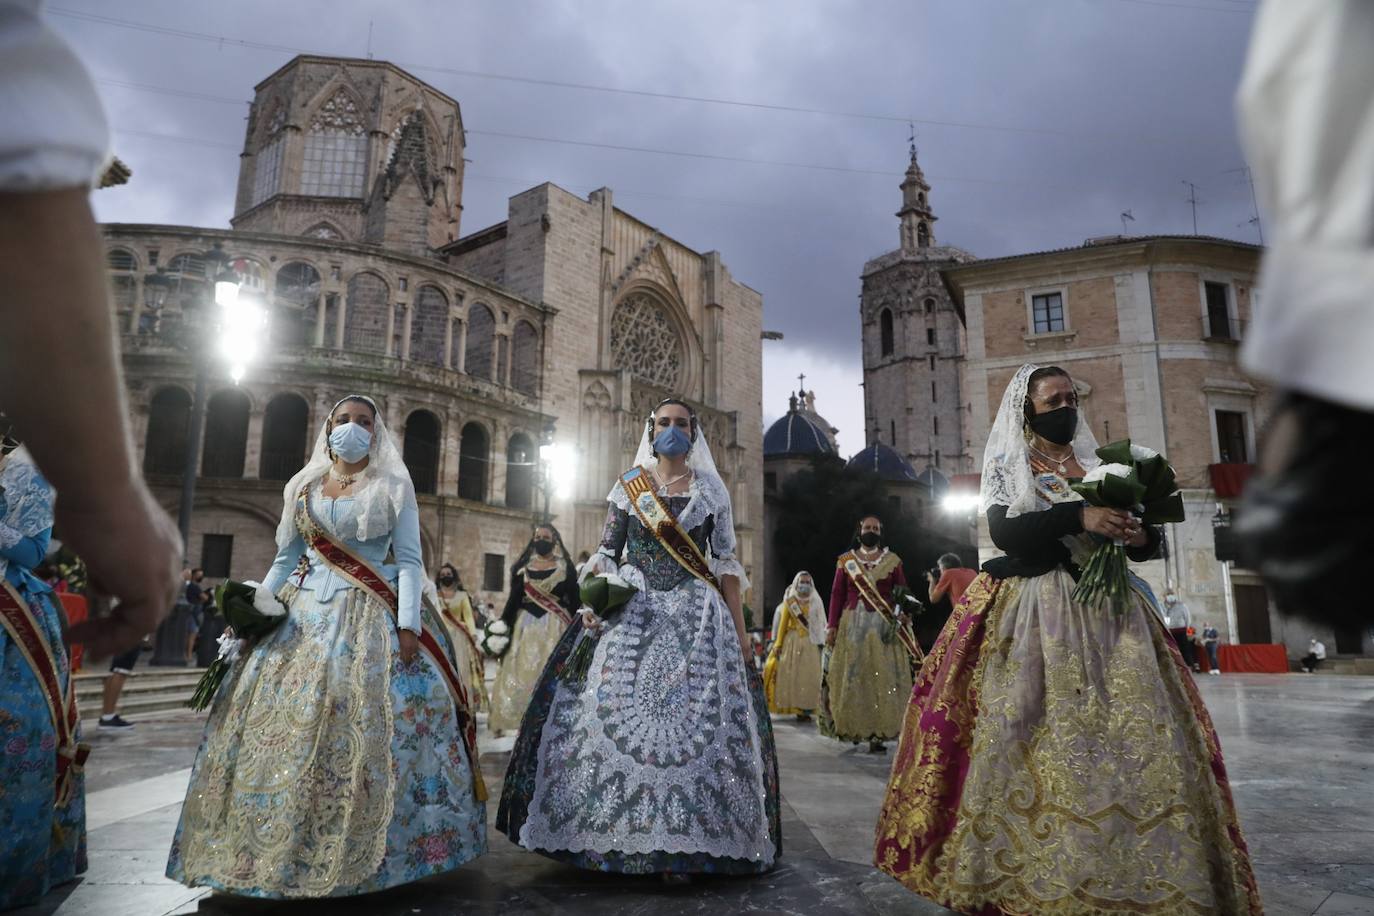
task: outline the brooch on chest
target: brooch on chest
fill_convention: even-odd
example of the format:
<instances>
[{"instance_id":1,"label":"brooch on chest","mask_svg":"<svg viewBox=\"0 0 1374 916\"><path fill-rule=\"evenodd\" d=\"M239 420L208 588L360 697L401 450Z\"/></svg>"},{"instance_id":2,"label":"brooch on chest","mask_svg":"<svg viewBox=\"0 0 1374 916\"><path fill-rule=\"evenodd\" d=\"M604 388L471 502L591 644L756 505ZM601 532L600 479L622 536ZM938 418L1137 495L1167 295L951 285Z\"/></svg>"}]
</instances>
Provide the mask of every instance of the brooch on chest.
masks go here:
<instances>
[{"instance_id":1,"label":"brooch on chest","mask_svg":"<svg viewBox=\"0 0 1374 916\"><path fill-rule=\"evenodd\" d=\"M1042 491L1053 496L1063 496L1069 493L1069 488L1063 479L1054 473L1044 473L1037 476L1037 483Z\"/></svg>"}]
</instances>

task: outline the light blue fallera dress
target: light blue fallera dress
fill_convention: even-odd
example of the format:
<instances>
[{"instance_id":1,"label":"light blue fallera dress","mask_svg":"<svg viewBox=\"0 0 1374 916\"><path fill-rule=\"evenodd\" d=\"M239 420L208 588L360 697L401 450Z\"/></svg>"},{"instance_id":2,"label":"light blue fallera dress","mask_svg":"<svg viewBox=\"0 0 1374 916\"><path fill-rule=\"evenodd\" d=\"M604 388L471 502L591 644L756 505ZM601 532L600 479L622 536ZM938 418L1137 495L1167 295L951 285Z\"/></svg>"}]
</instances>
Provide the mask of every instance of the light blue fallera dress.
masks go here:
<instances>
[{"instance_id":1,"label":"light blue fallera dress","mask_svg":"<svg viewBox=\"0 0 1374 916\"><path fill-rule=\"evenodd\" d=\"M399 657L397 626L387 608L329 568L298 534L280 550L263 585L289 603L288 619L236 664L217 697L197 757L167 869L168 876L185 884L261 898L344 896L372 892L454 869L486 851L486 807L474 797L473 774L452 697L439 672L422 652L408 665ZM362 541L347 535L358 530L359 499L324 498L315 485L310 499L313 516L351 551L389 579L398 592L400 625L419 629L423 575L417 510L412 496L385 535ZM447 633L436 619L423 622L453 658ZM383 565L390 550L395 565Z\"/></svg>"}]
</instances>

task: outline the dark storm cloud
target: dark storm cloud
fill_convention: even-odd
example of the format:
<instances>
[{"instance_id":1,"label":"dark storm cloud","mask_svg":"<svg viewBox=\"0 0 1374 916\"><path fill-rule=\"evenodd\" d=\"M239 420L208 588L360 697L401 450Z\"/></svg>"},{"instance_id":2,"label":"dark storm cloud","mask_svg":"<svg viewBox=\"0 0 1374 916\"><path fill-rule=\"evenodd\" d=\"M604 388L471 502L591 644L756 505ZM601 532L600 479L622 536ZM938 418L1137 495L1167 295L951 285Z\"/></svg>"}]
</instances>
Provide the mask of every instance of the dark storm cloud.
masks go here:
<instances>
[{"instance_id":1,"label":"dark storm cloud","mask_svg":"<svg viewBox=\"0 0 1374 916\"><path fill-rule=\"evenodd\" d=\"M775 390L804 352L857 371L857 278L865 260L893 248L907 131L905 123L647 98L454 75L428 68L441 67L659 92L978 125L963 127L917 122L917 140L938 217L937 238L984 257L1055 247L1121 231L1120 211L1133 210L1132 233L1192 231L1183 178L1199 184L1199 232L1253 239L1249 191L1236 169L1244 164L1235 137L1232 101L1254 9L1246 0L947 0L644 3L534 2L472 3L238 2L230 4L64 0L52 8L54 23L72 39L101 83L116 129L117 151L136 171L129 187L96 195L101 219L225 225L231 212L245 106L130 88L128 83L247 101L255 84L292 55L122 28L61 15L63 10L326 53L365 55L370 26L375 57L395 61L459 100L469 136L464 232L504 219L507 196L549 179L579 193L610 185L619 205L699 250L719 249L737 277L765 294L767 324L788 338L767 352ZM650 154L507 138L499 133L852 168L846 172ZM186 137L203 145L150 138L147 133Z\"/></svg>"}]
</instances>

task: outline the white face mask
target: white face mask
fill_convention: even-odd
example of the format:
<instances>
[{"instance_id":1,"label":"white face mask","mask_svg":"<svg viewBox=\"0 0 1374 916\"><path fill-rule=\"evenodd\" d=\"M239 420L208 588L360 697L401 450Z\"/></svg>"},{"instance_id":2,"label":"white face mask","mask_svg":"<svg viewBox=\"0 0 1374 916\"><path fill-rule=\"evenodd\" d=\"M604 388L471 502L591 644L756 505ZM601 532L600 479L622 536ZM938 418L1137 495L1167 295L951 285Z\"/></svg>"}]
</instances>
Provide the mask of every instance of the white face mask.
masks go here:
<instances>
[{"instance_id":1,"label":"white face mask","mask_svg":"<svg viewBox=\"0 0 1374 916\"><path fill-rule=\"evenodd\" d=\"M799 595L806 596L810 594L812 590L812 585L809 583L799 583L797 587L797 591Z\"/></svg>"},{"instance_id":2,"label":"white face mask","mask_svg":"<svg viewBox=\"0 0 1374 916\"><path fill-rule=\"evenodd\" d=\"M371 432L355 423L351 422L334 428L329 435L330 446L334 453L345 462L351 464L358 462L368 455L372 436Z\"/></svg>"}]
</instances>

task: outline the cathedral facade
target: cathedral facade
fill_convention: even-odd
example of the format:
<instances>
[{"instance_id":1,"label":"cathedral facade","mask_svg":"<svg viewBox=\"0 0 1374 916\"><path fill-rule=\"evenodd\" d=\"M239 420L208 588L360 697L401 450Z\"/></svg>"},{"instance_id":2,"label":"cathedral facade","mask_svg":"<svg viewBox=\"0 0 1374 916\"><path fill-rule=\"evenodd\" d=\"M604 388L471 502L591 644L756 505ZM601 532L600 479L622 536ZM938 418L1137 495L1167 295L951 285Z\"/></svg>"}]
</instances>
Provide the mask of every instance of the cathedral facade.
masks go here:
<instances>
[{"instance_id":1,"label":"cathedral facade","mask_svg":"<svg viewBox=\"0 0 1374 916\"><path fill-rule=\"evenodd\" d=\"M208 404L188 557L213 577L256 578L271 561L283 483L304 461L334 401L351 392L373 395L402 447L418 492L425 564L456 563L470 591L499 602L508 567L547 505L571 552L596 549L605 515L605 494L632 459L649 409L670 393L692 402L734 501L741 559L748 570L762 561L761 294L734 280L717 252L698 252L614 206L609 188L582 198L547 183L511 198L506 221L465 236L460 233L465 139L459 103L390 63L301 55L258 84L245 133L232 229L108 223L104 236L135 430L147 477L169 510L177 510L198 366L206 367ZM214 351L213 281L227 269L270 316L263 355L233 384ZM560 467L540 466L540 448L559 446Z\"/></svg>"}]
</instances>

